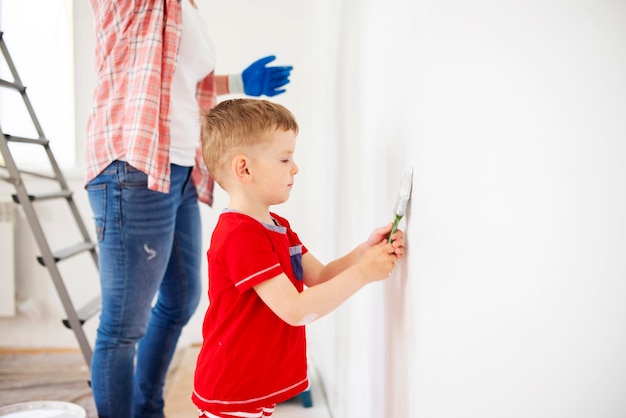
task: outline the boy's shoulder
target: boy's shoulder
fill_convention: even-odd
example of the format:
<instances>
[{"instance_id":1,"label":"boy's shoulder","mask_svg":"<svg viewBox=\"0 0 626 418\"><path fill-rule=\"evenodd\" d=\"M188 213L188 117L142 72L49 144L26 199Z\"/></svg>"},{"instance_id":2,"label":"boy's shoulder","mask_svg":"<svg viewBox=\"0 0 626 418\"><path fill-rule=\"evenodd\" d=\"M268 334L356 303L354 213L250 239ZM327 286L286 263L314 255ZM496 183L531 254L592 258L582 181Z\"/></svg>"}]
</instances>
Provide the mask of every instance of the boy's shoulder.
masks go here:
<instances>
[{"instance_id":1,"label":"boy's shoulder","mask_svg":"<svg viewBox=\"0 0 626 418\"><path fill-rule=\"evenodd\" d=\"M253 218L239 212L230 210L224 210L220 215L217 221L214 232L218 230L223 230L232 231L243 228L243 229L256 228L261 227L261 224Z\"/></svg>"},{"instance_id":2,"label":"boy's shoulder","mask_svg":"<svg viewBox=\"0 0 626 418\"><path fill-rule=\"evenodd\" d=\"M237 210L224 209L220 215L218 219L218 223L239 224L246 224L257 225L262 226L263 224L257 220L243 213L236 211ZM285 218L279 215L274 212L270 212L270 216L281 226L289 226L289 221Z\"/></svg>"},{"instance_id":3,"label":"boy's shoulder","mask_svg":"<svg viewBox=\"0 0 626 418\"><path fill-rule=\"evenodd\" d=\"M213 233L212 235L226 233L227 235L231 235L236 232L234 231L241 232L253 230L266 231L272 231L285 233L286 230L290 231L291 227L289 221L285 218L271 211L270 215L274 221L274 224L265 224L260 222L254 218L240 212L226 209L220 215Z\"/></svg>"},{"instance_id":4,"label":"boy's shoulder","mask_svg":"<svg viewBox=\"0 0 626 418\"><path fill-rule=\"evenodd\" d=\"M210 248L214 251L219 251L228 243L237 246L241 245L250 240L252 236L256 236L265 233L263 225L253 218L236 211L224 210L220 215L212 232Z\"/></svg>"}]
</instances>

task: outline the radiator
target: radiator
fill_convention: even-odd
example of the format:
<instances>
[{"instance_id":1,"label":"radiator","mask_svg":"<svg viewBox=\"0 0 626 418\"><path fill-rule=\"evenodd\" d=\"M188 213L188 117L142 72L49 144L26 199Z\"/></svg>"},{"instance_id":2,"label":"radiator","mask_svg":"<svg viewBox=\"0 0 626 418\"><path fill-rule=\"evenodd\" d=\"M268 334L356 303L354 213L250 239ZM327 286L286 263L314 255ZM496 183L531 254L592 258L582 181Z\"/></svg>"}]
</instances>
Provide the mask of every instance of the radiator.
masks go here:
<instances>
[{"instance_id":1,"label":"radiator","mask_svg":"<svg viewBox=\"0 0 626 418\"><path fill-rule=\"evenodd\" d=\"M0 201L0 317L14 317L16 312L15 291L15 221L16 223L15 204L11 201Z\"/></svg>"}]
</instances>

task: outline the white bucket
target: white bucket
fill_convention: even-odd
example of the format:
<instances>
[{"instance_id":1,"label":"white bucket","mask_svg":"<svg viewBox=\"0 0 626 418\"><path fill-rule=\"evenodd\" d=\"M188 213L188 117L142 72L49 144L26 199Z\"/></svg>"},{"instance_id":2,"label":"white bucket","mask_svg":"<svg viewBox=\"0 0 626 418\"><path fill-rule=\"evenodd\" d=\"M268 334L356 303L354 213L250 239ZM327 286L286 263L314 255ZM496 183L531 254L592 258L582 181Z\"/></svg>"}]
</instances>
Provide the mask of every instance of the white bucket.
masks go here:
<instances>
[{"instance_id":1,"label":"white bucket","mask_svg":"<svg viewBox=\"0 0 626 418\"><path fill-rule=\"evenodd\" d=\"M78 405L72 403L60 401L35 401L33 402L24 402L0 407L0 418L86 418L86 411Z\"/></svg>"}]
</instances>

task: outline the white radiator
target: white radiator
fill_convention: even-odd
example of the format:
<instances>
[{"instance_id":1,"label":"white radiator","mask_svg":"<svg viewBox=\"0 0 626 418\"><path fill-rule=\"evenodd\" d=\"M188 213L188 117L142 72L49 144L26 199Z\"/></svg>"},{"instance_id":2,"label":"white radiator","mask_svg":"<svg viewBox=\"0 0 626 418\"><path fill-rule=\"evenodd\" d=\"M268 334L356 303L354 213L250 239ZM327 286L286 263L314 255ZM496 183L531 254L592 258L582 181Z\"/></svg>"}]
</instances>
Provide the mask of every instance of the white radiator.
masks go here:
<instances>
[{"instance_id":1,"label":"white radiator","mask_svg":"<svg viewBox=\"0 0 626 418\"><path fill-rule=\"evenodd\" d=\"M14 317L16 312L15 291L15 225L15 204L11 201L0 201L0 317Z\"/></svg>"}]
</instances>

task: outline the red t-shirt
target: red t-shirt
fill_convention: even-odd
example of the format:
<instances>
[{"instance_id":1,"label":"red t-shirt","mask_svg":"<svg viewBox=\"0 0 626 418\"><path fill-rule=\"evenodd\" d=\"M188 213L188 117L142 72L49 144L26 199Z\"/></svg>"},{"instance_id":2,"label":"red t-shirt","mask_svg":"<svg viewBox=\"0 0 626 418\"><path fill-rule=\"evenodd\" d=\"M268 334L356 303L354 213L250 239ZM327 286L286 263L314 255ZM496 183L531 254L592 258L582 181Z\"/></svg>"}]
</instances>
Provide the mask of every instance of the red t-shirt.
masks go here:
<instances>
[{"instance_id":1,"label":"red t-shirt","mask_svg":"<svg viewBox=\"0 0 626 418\"><path fill-rule=\"evenodd\" d=\"M208 256L209 290L209 307L206 313L203 326L203 342L197 361L192 399L198 408L208 411L234 411L271 405L290 399L308 388L305 326L294 327L281 320L262 300L252 287L285 272L299 292L303 291L301 256L307 251L284 218L271 214L277 225L267 225L236 211L223 211L213 233Z\"/></svg>"}]
</instances>

